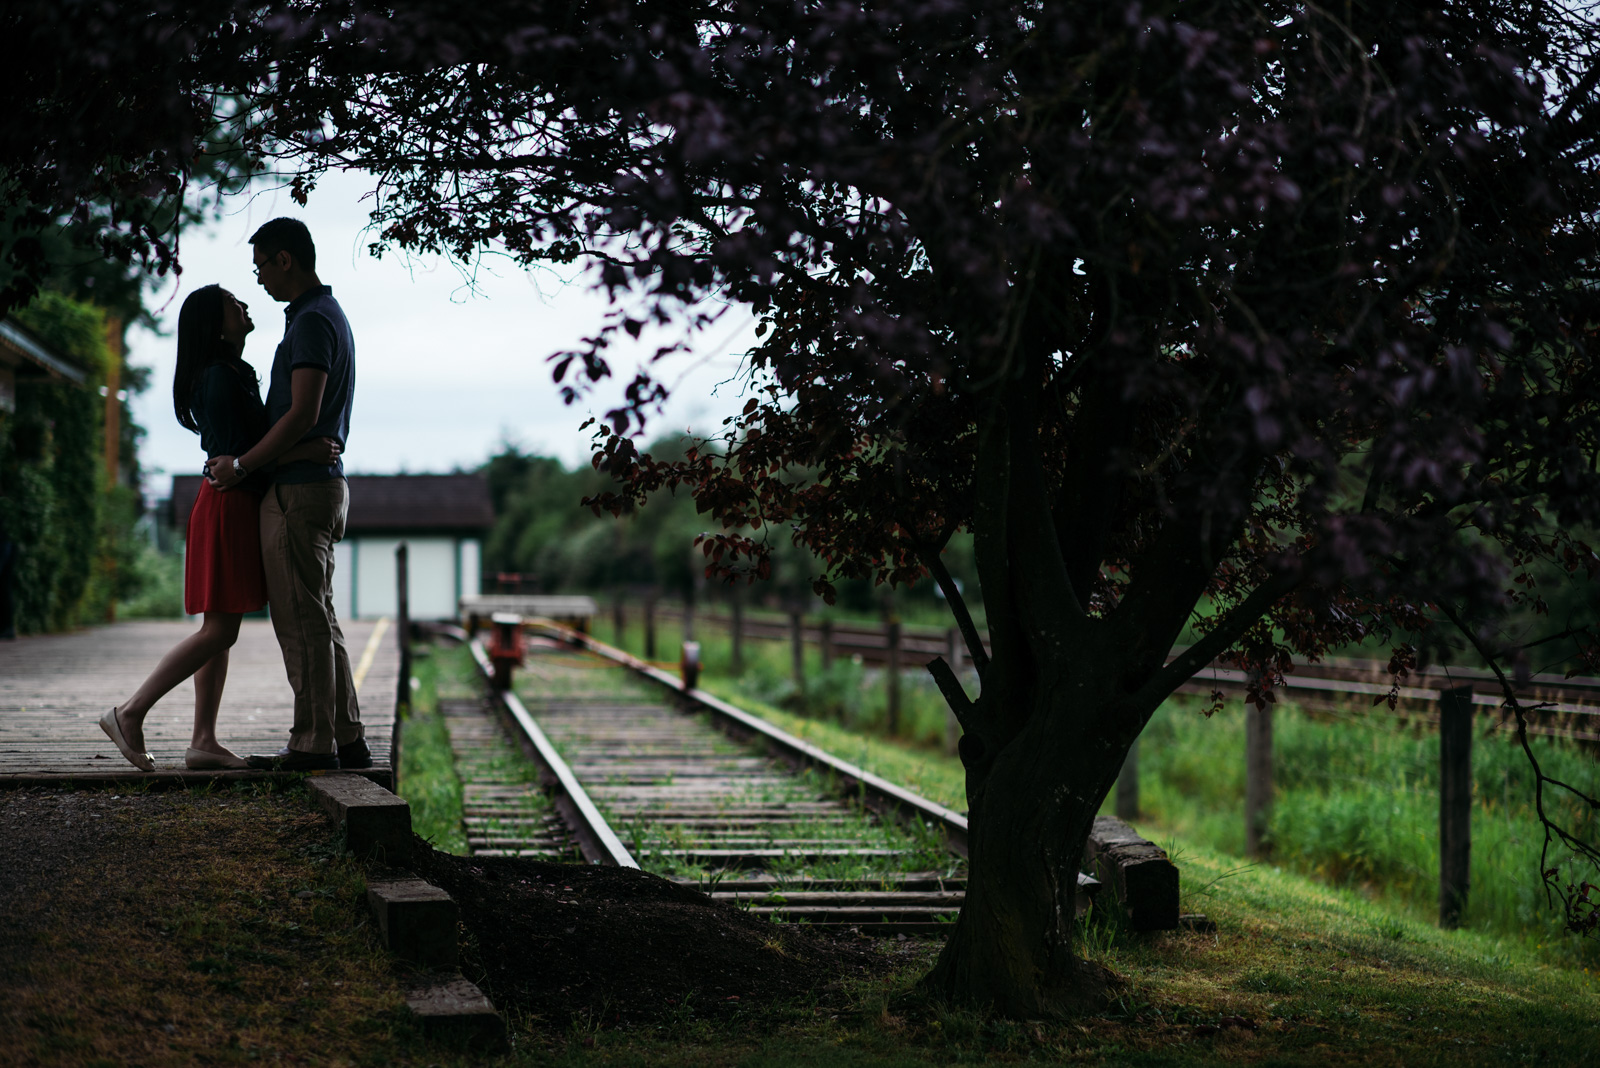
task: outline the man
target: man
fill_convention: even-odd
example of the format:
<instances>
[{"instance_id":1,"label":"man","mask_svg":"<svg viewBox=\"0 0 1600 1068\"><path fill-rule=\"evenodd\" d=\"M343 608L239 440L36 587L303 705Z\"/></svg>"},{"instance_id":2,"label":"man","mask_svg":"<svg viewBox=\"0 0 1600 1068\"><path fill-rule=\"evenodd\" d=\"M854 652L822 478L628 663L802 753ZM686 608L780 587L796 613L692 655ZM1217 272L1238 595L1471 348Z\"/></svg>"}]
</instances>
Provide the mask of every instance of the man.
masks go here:
<instances>
[{"instance_id":1,"label":"man","mask_svg":"<svg viewBox=\"0 0 1600 1068\"><path fill-rule=\"evenodd\" d=\"M294 722L287 746L274 755L248 756L250 766L267 770L304 771L371 767L348 654L332 601L334 546L343 536L348 508L348 490L340 458L328 465L300 460L279 466L261 507L261 540L272 620L295 696ZM271 298L287 303L285 335L275 353L266 404L270 428L260 442L240 457L219 456L208 461L209 474L220 488L229 488L302 441L317 437L335 438L342 450L348 436L355 375L353 337L343 311L315 272L315 250L309 231L299 219L275 218L250 237L256 277Z\"/></svg>"}]
</instances>

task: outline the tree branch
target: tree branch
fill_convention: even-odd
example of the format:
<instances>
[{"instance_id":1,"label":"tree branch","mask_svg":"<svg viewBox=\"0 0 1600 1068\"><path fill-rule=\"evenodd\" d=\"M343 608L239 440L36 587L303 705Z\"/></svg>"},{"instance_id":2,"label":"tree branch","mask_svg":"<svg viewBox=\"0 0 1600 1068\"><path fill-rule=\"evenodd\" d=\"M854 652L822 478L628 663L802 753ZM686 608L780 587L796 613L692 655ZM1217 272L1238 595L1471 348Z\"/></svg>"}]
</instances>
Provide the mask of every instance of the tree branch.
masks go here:
<instances>
[{"instance_id":1,"label":"tree branch","mask_svg":"<svg viewBox=\"0 0 1600 1068\"><path fill-rule=\"evenodd\" d=\"M1549 866L1550 847L1558 840L1575 854L1600 870L1600 848L1575 836L1548 816L1544 807L1544 787L1546 783L1564 789L1588 805L1592 811L1600 811L1600 801L1567 783L1544 773L1528 739L1525 713L1510 682L1497 662L1497 657L1486 648L1473 630L1445 603L1438 607L1474 648L1497 678L1508 705L1516 716L1518 741L1535 774L1535 808L1544 833L1539 867L1549 903L1553 907L1556 897L1561 897L1567 927L1577 933L1593 926L1579 912L1587 902L1585 892L1570 885L1564 890L1557 881L1559 868Z\"/></svg>"},{"instance_id":2,"label":"tree branch","mask_svg":"<svg viewBox=\"0 0 1600 1068\"><path fill-rule=\"evenodd\" d=\"M964 597L936 552L925 554L919 551L919 555L943 592L967 647L970 658L981 679L987 669L989 656L965 602Z\"/></svg>"},{"instance_id":3,"label":"tree branch","mask_svg":"<svg viewBox=\"0 0 1600 1068\"><path fill-rule=\"evenodd\" d=\"M974 733L975 707L955 673L943 657L937 657L926 665L928 671L934 680L962 728L963 733Z\"/></svg>"},{"instance_id":4,"label":"tree branch","mask_svg":"<svg viewBox=\"0 0 1600 1068\"><path fill-rule=\"evenodd\" d=\"M1560 107L1551 119L1552 126L1563 126L1569 123L1573 110L1581 102L1585 102L1600 84L1600 59L1597 59L1568 94Z\"/></svg>"},{"instance_id":5,"label":"tree branch","mask_svg":"<svg viewBox=\"0 0 1600 1068\"><path fill-rule=\"evenodd\" d=\"M1233 610L1196 643L1169 663L1155 672L1139 692L1141 696L1158 694L1163 697L1201 670L1225 651L1276 602L1293 589L1298 581L1281 575L1268 579L1255 589Z\"/></svg>"},{"instance_id":6,"label":"tree branch","mask_svg":"<svg viewBox=\"0 0 1600 1068\"><path fill-rule=\"evenodd\" d=\"M942 560L941 553L958 526L952 519L940 533L935 544L930 546L918 537L914 525L901 518L900 525L910 540L919 559L934 578L949 605L968 650L970 658L981 680L989 662L988 654L971 616L963 595Z\"/></svg>"}]
</instances>

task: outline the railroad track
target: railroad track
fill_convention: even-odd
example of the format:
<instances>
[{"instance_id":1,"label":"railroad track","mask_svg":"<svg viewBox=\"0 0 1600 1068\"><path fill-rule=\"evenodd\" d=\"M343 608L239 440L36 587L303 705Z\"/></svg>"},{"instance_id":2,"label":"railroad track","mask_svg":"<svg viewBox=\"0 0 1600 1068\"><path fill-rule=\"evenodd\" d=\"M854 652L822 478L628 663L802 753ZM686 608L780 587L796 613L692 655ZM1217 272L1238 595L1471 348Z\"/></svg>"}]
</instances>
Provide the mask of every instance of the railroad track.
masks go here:
<instances>
[{"instance_id":1,"label":"railroad track","mask_svg":"<svg viewBox=\"0 0 1600 1068\"><path fill-rule=\"evenodd\" d=\"M505 732L493 709L482 699L445 699L440 702L463 792L463 816L468 846L474 855L531 857L553 861L578 859L582 856L564 821L541 787L536 772Z\"/></svg>"},{"instance_id":2,"label":"railroad track","mask_svg":"<svg viewBox=\"0 0 1600 1068\"><path fill-rule=\"evenodd\" d=\"M675 677L582 635L552 627L533 639L515 692L490 691L484 702L446 702L443 707L464 786L470 849L479 855L519 855L641 867L776 921L851 928L873 935L939 934L964 903L966 821L960 815L869 774L699 690L685 692ZM494 674L485 650L475 640L469 645L487 681ZM1086 908L1097 883L1085 875L1080 881L1080 908ZM513 761L514 745L532 761Z\"/></svg>"}]
</instances>

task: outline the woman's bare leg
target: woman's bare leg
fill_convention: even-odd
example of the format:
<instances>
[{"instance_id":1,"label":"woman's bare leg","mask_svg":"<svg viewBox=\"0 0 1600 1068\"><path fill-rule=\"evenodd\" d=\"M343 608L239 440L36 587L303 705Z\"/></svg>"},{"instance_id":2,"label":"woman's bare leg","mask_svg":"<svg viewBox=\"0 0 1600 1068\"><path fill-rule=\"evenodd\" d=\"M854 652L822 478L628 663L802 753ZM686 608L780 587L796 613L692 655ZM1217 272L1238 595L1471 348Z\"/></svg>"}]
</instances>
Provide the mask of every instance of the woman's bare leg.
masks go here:
<instances>
[{"instance_id":1,"label":"woman's bare leg","mask_svg":"<svg viewBox=\"0 0 1600 1068\"><path fill-rule=\"evenodd\" d=\"M243 614L206 612L200 629L180 642L169 651L130 699L117 707L118 726L130 747L137 751L144 751L143 720L155 703L183 681L196 673L221 652L224 656L236 640ZM216 693L219 701L221 689L219 684Z\"/></svg>"},{"instance_id":2,"label":"woman's bare leg","mask_svg":"<svg viewBox=\"0 0 1600 1068\"><path fill-rule=\"evenodd\" d=\"M196 696L195 717L190 746L195 749L213 753L223 752L224 748L217 741L215 728L228 670L229 650L223 649L199 668L194 675Z\"/></svg>"}]
</instances>

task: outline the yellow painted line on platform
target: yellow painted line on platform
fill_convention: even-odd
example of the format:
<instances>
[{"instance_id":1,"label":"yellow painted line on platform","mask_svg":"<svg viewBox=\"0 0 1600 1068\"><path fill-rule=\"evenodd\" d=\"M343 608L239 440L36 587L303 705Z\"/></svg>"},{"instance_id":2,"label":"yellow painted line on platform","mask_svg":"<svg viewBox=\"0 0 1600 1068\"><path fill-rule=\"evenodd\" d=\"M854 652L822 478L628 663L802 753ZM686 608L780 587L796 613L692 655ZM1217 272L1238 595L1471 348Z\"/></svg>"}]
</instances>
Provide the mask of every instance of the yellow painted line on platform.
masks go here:
<instances>
[{"instance_id":1,"label":"yellow painted line on platform","mask_svg":"<svg viewBox=\"0 0 1600 1068\"><path fill-rule=\"evenodd\" d=\"M381 617L376 623L370 636L353 677L354 686L358 692L375 658L382 639L389 626L389 617Z\"/></svg>"}]
</instances>

